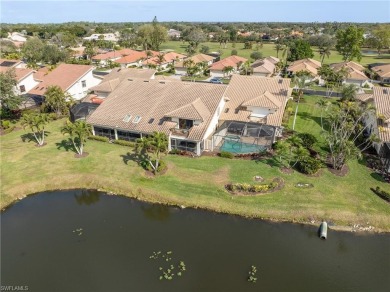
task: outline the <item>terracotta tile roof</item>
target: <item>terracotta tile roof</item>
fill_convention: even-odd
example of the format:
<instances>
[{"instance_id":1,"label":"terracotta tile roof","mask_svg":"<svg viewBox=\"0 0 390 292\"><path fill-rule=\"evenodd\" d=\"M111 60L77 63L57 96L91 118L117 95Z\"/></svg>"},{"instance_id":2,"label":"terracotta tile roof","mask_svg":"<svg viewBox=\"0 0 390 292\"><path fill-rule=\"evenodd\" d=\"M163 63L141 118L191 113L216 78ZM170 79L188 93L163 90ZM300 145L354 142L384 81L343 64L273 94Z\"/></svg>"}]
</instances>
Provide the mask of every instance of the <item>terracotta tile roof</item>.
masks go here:
<instances>
[{"instance_id":1,"label":"terracotta tile roof","mask_svg":"<svg viewBox=\"0 0 390 292\"><path fill-rule=\"evenodd\" d=\"M297 73L295 72L303 71L307 71L313 75L313 76L317 76L317 69L321 67L321 63L315 60L308 58L300 60L298 60L291 63L287 69L287 71Z\"/></svg>"},{"instance_id":2,"label":"terracotta tile roof","mask_svg":"<svg viewBox=\"0 0 390 292\"><path fill-rule=\"evenodd\" d=\"M275 67L275 65L271 62L266 59L261 59L263 60L258 60L254 62L251 66L253 68L253 72L264 73L270 74L274 73Z\"/></svg>"},{"instance_id":3,"label":"terracotta tile roof","mask_svg":"<svg viewBox=\"0 0 390 292\"><path fill-rule=\"evenodd\" d=\"M44 76L48 74L49 72L49 68L47 67L43 67L41 68L40 68L36 71L35 71L33 76L35 80L39 81L43 81Z\"/></svg>"},{"instance_id":4,"label":"terracotta tile roof","mask_svg":"<svg viewBox=\"0 0 390 292\"><path fill-rule=\"evenodd\" d=\"M251 76L233 75L230 82L225 95L230 100L225 103L225 108L220 117L221 120L227 120L249 122L251 112L244 109L242 109L243 104L263 95L269 100L264 101L264 105L272 100L272 103L278 103L274 100L279 100L279 109L274 113L268 115L265 121L266 124L276 126L280 126L282 122L282 118L287 100L291 93L290 84L290 79L261 77Z\"/></svg>"},{"instance_id":5,"label":"terracotta tile roof","mask_svg":"<svg viewBox=\"0 0 390 292\"><path fill-rule=\"evenodd\" d=\"M174 52L170 52L165 54L164 55L164 60L161 64L171 63L172 62L176 60L181 60L186 57L188 56L181 54L179 54ZM151 64L158 65L160 64L159 58L158 57L154 57L143 61L142 64L145 65Z\"/></svg>"},{"instance_id":6,"label":"terracotta tile roof","mask_svg":"<svg viewBox=\"0 0 390 292\"><path fill-rule=\"evenodd\" d=\"M353 68L354 69L359 71L363 71L364 69L365 68L361 65L355 62L351 61L347 61L345 62L335 63L330 65L330 67L331 67L338 71L339 70L345 67Z\"/></svg>"},{"instance_id":7,"label":"terracotta tile roof","mask_svg":"<svg viewBox=\"0 0 390 292\"><path fill-rule=\"evenodd\" d=\"M83 76L94 68L93 66L87 65L64 64L60 64L57 68L50 72L46 75L42 77L42 82L28 92L29 94L40 95L44 95L44 94L49 86L56 85L60 87L64 92Z\"/></svg>"},{"instance_id":8,"label":"terracotta tile roof","mask_svg":"<svg viewBox=\"0 0 390 292\"><path fill-rule=\"evenodd\" d=\"M358 94L356 95L356 99L360 100L361 101L366 102L372 99L373 99L373 94L368 94L364 93L362 94Z\"/></svg>"},{"instance_id":9,"label":"terracotta tile roof","mask_svg":"<svg viewBox=\"0 0 390 292\"><path fill-rule=\"evenodd\" d=\"M12 60L4 59L0 59L0 67L4 67L8 68L17 66L19 64L23 62L20 60Z\"/></svg>"},{"instance_id":10,"label":"terracotta tile roof","mask_svg":"<svg viewBox=\"0 0 390 292\"><path fill-rule=\"evenodd\" d=\"M374 105L375 105L377 116L383 116L384 121L390 126L390 88L376 87L374 87L373 90ZM390 128L388 127L383 127L382 130L379 130L379 138L384 142L389 142L390 140Z\"/></svg>"},{"instance_id":11,"label":"terracotta tile roof","mask_svg":"<svg viewBox=\"0 0 390 292\"><path fill-rule=\"evenodd\" d=\"M212 64L210 68L210 70L222 70L226 67L231 66L234 68L236 68L238 63L241 62L243 63L247 61L247 59L245 58L233 55Z\"/></svg>"},{"instance_id":12,"label":"terracotta tile roof","mask_svg":"<svg viewBox=\"0 0 390 292\"><path fill-rule=\"evenodd\" d=\"M133 51L132 53L125 56L117 60L115 60L116 63L125 64L133 63L138 61L142 59L146 59L147 57L146 51ZM160 52L152 51L151 50L153 56L157 56L159 53Z\"/></svg>"},{"instance_id":13,"label":"terracotta tile roof","mask_svg":"<svg viewBox=\"0 0 390 292\"><path fill-rule=\"evenodd\" d=\"M92 60L104 60L116 58L125 56L130 55L137 51L130 49L123 49L121 50L117 50L97 55L92 57Z\"/></svg>"},{"instance_id":14,"label":"terracotta tile roof","mask_svg":"<svg viewBox=\"0 0 390 292\"><path fill-rule=\"evenodd\" d=\"M361 65L357 63L350 61L348 62L343 62L331 64L330 67L334 69L336 71L338 71L344 68L347 69L349 79L362 80L369 80L369 78L363 73L364 69L365 68Z\"/></svg>"},{"instance_id":15,"label":"terracotta tile roof","mask_svg":"<svg viewBox=\"0 0 390 292\"><path fill-rule=\"evenodd\" d=\"M214 60L216 58L205 54L198 54L196 55L195 55L186 59L186 60L189 59L193 60L195 64L202 63L200 62L205 62L207 63ZM181 62L175 62L175 65L173 65L177 68L183 68L183 61L179 61Z\"/></svg>"},{"instance_id":16,"label":"terracotta tile roof","mask_svg":"<svg viewBox=\"0 0 390 292\"><path fill-rule=\"evenodd\" d=\"M272 56L268 56L270 57L267 57L263 60L266 60L274 64L274 65L280 62L280 59Z\"/></svg>"},{"instance_id":17,"label":"terracotta tile roof","mask_svg":"<svg viewBox=\"0 0 390 292\"><path fill-rule=\"evenodd\" d=\"M375 72L379 76L383 78L386 77L390 77L390 64L383 64L385 65L380 65L372 67L371 70Z\"/></svg>"},{"instance_id":18,"label":"terracotta tile roof","mask_svg":"<svg viewBox=\"0 0 390 292\"><path fill-rule=\"evenodd\" d=\"M165 82L154 80L145 80L135 79L131 81L125 80L116 88L87 120L88 123L98 126L110 127L125 130L146 133L150 133L154 131L158 131L169 134L171 129L176 127L176 123L170 121L166 114L174 113L178 109L182 109L182 114L186 115L186 108L193 107L203 120L198 126L194 126L190 129L187 139L195 141L200 141L204 138L205 132L213 116L217 109L226 89L225 85L184 82ZM140 116L141 120L137 123L132 122L135 116ZM123 121L126 115L132 116L129 122Z\"/></svg>"},{"instance_id":19,"label":"terracotta tile roof","mask_svg":"<svg viewBox=\"0 0 390 292\"><path fill-rule=\"evenodd\" d=\"M151 69L125 68L114 68L109 74L105 75L103 81L99 84L95 86L90 88L90 90L106 92L112 92L123 80L128 79L136 78L143 79L148 79L146 80L152 79L157 70Z\"/></svg>"},{"instance_id":20,"label":"terracotta tile roof","mask_svg":"<svg viewBox=\"0 0 390 292\"><path fill-rule=\"evenodd\" d=\"M242 106L250 106L266 108L278 109L282 106L282 102L274 96L270 93L270 92L266 91L265 92L258 96L242 103Z\"/></svg>"}]
</instances>

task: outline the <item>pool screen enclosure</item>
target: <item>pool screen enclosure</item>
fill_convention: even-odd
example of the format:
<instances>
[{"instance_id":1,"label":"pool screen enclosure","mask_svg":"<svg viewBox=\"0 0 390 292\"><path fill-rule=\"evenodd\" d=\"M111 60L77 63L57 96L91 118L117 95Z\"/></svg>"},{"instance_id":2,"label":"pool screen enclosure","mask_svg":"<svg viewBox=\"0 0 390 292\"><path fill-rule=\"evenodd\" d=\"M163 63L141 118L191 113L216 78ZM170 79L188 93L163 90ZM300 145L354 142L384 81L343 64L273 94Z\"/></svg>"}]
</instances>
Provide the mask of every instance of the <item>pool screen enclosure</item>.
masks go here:
<instances>
[{"instance_id":1,"label":"pool screen enclosure","mask_svg":"<svg viewBox=\"0 0 390 292\"><path fill-rule=\"evenodd\" d=\"M225 121L217 130L213 137L213 144L216 149L220 151L226 151L234 153L255 153L264 150L272 145L275 133L275 129L273 126L257 123L230 121Z\"/></svg>"}]
</instances>

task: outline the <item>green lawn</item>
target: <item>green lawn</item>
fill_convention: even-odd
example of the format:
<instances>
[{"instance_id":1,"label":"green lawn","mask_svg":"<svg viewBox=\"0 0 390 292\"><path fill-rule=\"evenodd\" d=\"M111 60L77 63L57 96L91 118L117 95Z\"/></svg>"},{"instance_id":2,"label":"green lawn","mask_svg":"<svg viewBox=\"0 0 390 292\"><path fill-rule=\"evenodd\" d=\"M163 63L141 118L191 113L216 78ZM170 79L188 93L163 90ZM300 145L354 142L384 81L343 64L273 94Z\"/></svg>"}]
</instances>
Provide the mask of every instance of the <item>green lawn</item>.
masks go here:
<instances>
[{"instance_id":1,"label":"green lawn","mask_svg":"<svg viewBox=\"0 0 390 292\"><path fill-rule=\"evenodd\" d=\"M254 45L252 50L244 49L244 43L236 43L235 48L233 48L233 43L228 43L226 50L220 47L219 43L215 42L206 42L200 44L199 49L202 45L210 47L210 52L222 50L222 58L230 56L233 49L237 50L239 56L249 59L252 52L256 50ZM383 54L380 56L363 56L362 60L359 63L365 66L372 63L390 63L390 54ZM162 50L170 49L180 53L186 54L185 49L188 44L181 41L169 41L162 44L160 48ZM264 57L271 56L277 56L274 44L270 44L266 43L259 50L263 55ZM325 58L324 63L327 64L334 63L342 61L342 57L337 52L333 50L329 58ZM315 54L314 59L321 61L320 60L320 56L316 47L312 47ZM281 59L281 52L279 52L279 56Z\"/></svg>"},{"instance_id":2,"label":"green lawn","mask_svg":"<svg viewBox=\"0 0 390 292\"><path fill-rule=\"evenodd\" d=\"M349 163L350 173L345 177L336 177L325 169L320 177L310 177L297 173L290 175L282 174L277 167L266 163L246 160L233 160L216 157L205 156L198 158L192 158L170 155L166 157L169 168L165 175L154 178L147 177L144 171L137 165L131 148L97 141L88 141L85 150L90 153L87 158L76 159L73 152L64 148L65 137L58 131L64 120L51 122L48 129L47 145L41 148L35 147L34 142L22 142L21 136L26 132L20 130L1 137L1 206L3 207L28 194L47 190L77 188L91 188L102 189L149 201L203 208L223 212L253 217L304 222L314 219L318 221L325 219L340 225L363 224L369 223L378 229L390 231L390 205L371 192L369 188L379 186L386 190L390 190L389 185L380 181L363 165L356 161ZM232 196L224 190L224 185L229 182L252 182L254 175L260 175L268 181L275 177L282 177L285 181L285 188L274 193L250 197L242 197ZM302 116L301 113L309 112L318 118L318 110L308 104L300 106L300 114L297 125L297 130L318 132L318 121ZM300 189L293 186L299 182L313 183L314 187L310 189Z\"/></svg>"}]
</instances>

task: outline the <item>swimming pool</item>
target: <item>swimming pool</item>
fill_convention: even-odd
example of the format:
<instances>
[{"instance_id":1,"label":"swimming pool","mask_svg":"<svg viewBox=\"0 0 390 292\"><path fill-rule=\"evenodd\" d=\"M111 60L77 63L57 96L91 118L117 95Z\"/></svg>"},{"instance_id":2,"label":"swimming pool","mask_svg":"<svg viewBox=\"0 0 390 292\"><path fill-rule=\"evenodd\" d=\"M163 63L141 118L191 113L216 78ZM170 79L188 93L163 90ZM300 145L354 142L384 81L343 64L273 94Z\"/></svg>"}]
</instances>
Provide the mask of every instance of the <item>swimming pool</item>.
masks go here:
<instances>
[{"instance_id":1,"label":"swimming pool","mask_svg":"<svg viewBox=\"0 0 390 292\"><path fill-rule=\"evenodd\" d=\"M244 143L237 141L225 140L220 148L220 151L225 151L233 153L255 153L265 149L265 147L261 145Z\"/></svg>"}]
</instances>

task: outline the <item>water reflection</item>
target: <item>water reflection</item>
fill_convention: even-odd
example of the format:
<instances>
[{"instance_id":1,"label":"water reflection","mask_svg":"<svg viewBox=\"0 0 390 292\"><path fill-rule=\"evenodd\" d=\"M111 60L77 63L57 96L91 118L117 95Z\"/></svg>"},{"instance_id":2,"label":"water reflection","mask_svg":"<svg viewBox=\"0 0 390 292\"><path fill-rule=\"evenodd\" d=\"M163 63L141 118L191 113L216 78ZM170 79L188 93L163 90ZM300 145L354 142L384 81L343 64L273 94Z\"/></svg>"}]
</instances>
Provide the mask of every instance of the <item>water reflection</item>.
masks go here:
<instances>
[{"instance_id":1,"label":"water reflection","mask_svg":"<svg viewBox=\"0 0 390 292\"><path fill-rule=\"evenodd\" d=\"M142 206L141 209L145 217L152 220L159 221L164 221L168 220L171 214L170 211L171 208L167 206L163 205L151 205L149 206Z\"/></svg>"},{"instance_id":2,"label":"water reflection","mask_svg":"<svg viewBox=\"0 0 390 292\"><path fill-rule=\"evenodd\" d=\"M97 203L100 199L100 194L98 191L88 190L82 190L81 189L80 194L75 194L74 196L78 204L81 205L85 204L86 205L91 205Z\"/></svg>"}]
</instances>

